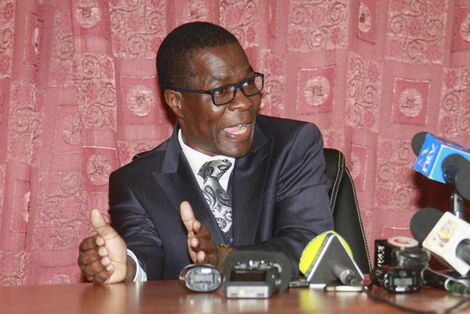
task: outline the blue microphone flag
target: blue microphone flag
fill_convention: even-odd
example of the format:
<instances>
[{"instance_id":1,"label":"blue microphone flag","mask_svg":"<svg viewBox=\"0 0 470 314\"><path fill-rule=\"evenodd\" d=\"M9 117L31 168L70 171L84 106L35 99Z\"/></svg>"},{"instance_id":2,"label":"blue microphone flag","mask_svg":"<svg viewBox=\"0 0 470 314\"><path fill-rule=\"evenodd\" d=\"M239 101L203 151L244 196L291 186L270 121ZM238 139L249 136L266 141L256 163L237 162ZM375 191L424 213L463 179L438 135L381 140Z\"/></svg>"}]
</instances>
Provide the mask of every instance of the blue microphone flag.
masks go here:
<instances>
[{"instance_id":1,"label":"blue microphone flag","mask_svg":"<svg viewBox=\"0 0 470 314\"><path fill-rule=\"evenodd\" d=\"M470 161L470 152L466 151L461 145L455 143L433 135L428 133L422 145L413 169L418 172L419 172L428 178L443 183L447 183L444 177L442 166L443 161L450 155L457 154Z\"/></svg>"}]
</instances>

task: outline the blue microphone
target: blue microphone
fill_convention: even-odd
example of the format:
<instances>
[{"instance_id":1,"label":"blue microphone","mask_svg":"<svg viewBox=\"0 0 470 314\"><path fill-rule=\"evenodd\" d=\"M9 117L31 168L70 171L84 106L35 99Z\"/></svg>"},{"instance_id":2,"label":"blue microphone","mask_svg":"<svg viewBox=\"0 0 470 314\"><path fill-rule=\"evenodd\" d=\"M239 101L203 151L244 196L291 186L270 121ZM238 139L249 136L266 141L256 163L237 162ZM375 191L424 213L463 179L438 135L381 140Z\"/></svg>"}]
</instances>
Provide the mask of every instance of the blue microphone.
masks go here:
<instances>
[{"instance_id":1,"label":"blue microphone","mask_svg":"<svg viewBox=\"0 0 470 314\"><path fill-rule=\"evenodd\" d=\"M468 179L470 176L470 152L464 149L461 145L433 135L426 132L420 132L415 135L412 140L412 146L413 150L418 157L414 165L413 169L430 179L438 182L451 184L455 186L458 193L466 199L470 199L470 183Z\"/></svg>"}]
</instances>

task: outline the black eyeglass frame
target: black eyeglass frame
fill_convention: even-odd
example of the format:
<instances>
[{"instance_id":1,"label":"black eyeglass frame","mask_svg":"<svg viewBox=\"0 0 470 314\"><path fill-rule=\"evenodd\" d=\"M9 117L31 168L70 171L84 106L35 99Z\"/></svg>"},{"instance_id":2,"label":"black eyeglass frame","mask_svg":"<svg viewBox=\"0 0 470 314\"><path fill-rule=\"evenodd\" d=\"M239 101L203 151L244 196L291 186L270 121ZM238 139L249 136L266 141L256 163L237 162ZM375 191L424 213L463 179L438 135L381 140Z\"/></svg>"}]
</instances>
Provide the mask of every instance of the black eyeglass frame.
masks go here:
<instances>
[{"instance_id":1,"label":"black eyeglass frame","mask_svg":"<svg viewBox=\"0 0 470 314\"><path fill-rule=\"evenodd\" d=\"M234 100L238 89L242 89L241 90L245 96L250 97L257 95L261 93L264 87L264 73L254 72L254 75L240 81L236 83L228 84L208 90L195 89L183 88L168 88L171 90L179 92L183 92L202 93L211 95L212 101L215 106L223 106L228 104ZM231 100L227 102L221 104L217 104L214 98L214 94L221 90L225 89L230 87L235 87L233 92L233 96ZM261 87L256 93L248 95L243 88L243 84L251 80L255 81L256 77L261 77L262 81L261 82Z\"/></svg>"}]
</instances>

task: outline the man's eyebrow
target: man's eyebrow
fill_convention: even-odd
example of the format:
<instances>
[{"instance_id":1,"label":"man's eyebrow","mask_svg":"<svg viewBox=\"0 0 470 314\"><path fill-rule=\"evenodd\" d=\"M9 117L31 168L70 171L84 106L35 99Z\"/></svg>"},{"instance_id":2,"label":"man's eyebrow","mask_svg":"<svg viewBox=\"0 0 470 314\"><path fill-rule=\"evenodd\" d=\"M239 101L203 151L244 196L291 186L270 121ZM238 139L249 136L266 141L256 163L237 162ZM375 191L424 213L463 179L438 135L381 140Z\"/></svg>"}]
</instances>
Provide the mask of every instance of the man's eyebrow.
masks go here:
<instances>
[{"instance_id":1,"label":"man's eyebrow","mask_svg":"<svg viewBox=\"0 0 470 314\"><path fill-rule=\"evenodd\" d=\"M219 75L215 74L217 75L212 76L210 80L210 83L217 82L219 82L224 81L228 79L228 75Z\"/></svg>"}]
</instances>

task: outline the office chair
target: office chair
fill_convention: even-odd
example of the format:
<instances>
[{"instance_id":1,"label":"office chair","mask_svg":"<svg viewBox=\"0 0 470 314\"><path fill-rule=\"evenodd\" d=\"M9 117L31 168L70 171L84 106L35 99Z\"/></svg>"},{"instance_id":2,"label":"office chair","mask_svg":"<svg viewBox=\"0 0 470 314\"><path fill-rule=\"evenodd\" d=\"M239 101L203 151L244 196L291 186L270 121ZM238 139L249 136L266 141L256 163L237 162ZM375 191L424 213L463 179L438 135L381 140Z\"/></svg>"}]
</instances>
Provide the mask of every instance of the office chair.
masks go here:
<instances>
[{"instance_id":1,"label":"office chair","mask_svg":"<svg viewBox=\"0 0 470 314\"><path fill-rule=\"evenodd\" d=\"M332 184L331 188L329 192L330 198L330 205L334 219L335 229L349 244L353 253L354 259L363 273L369 273L371 269L370 258L366 239L362 222L354 185L350 172L346 167L344 155L338 150L330 148L325 148L324 153L326 164L326 174Z\"/></svg>"}]
</instances>

